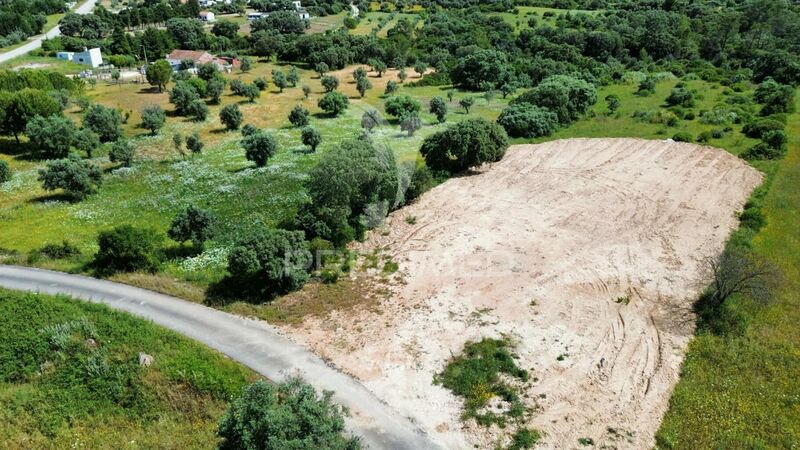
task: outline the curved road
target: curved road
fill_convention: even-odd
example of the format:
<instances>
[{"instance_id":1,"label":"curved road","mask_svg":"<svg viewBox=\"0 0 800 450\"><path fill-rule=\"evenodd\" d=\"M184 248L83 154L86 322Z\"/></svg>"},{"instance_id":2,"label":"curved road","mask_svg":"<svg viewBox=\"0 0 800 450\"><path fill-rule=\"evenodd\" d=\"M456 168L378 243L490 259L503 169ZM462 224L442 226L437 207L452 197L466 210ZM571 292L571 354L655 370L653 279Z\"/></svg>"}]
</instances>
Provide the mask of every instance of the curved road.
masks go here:
<instances>
[{"instance_id":1,"label":"curved road","mask_svg":"<svg viewBox=\"0 0 800 450\"><path fill-rule=\"evenodd\" d=\"M404 449L431 449L440 448L406 418L400 416L354 379L340 372L303 347L287 339L267 323L230 314L195 303L123 284L76 275L24 267L0 265L0 287L51 294L62 293L122 310L183 334L221 352L272 380L280 380L288 374L298 373L318 389L334 391L334 400L349 408L352 416L347 420L348 428L363 439L364 443L371 448Z\"/></svg>"},{"instance_id":2,"label":"curved road","mask_svg":"<svg viewBox=\"0 0 800 450\"><path fill-rule=\"evenodd\" d=\"M14 58L24 55L36 49L40 48L44 39L51 39L61 34L58 25L43 34L36 37L34 39L19 47L0 54L0 63L3 63ZM88 0L72 11L79 14L87 14L93 10L97 0Z\"/></svg>"}]
</instances>

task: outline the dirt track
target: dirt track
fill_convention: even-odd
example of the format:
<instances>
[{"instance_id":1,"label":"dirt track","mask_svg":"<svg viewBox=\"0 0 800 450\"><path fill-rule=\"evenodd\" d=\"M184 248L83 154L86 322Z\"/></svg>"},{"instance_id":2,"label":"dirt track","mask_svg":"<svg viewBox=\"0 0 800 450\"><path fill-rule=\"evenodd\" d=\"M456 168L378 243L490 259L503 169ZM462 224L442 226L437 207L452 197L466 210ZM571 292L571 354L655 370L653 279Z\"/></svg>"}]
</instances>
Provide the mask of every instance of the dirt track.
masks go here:
<instances>
[{"instance_id":1,"label":"dirt track","mask_svg":"<svg viewBox=\"0 0 800 450\"><path fill-rule=\"evenodd\" d=\"M702 285L702 260L718 252L737 222L735 215L762 175L725 151L688 144L630 139L576 139L512 147L503 161L479 174L453 179L424 195L417 203L391 214L388 233L374 232L361 250L382 246L399 263L404 282L395 284L393 295L381 305L380 312L354 311L333 314L287 331L352 375L401 413L412 418L448 448L493 447L503 432L460 423L460 401L430 381L451 355L459 352L466 341L504 334L517 339L520 364L539 379L529 387L527 404L539 407L530 424L545 433L542 448L576 447L581 436L621 448L649 448L669 399L693 325L686 311ZM405 221L410 215L417 219L413 225Z\"/></svg>"}]
</instances>

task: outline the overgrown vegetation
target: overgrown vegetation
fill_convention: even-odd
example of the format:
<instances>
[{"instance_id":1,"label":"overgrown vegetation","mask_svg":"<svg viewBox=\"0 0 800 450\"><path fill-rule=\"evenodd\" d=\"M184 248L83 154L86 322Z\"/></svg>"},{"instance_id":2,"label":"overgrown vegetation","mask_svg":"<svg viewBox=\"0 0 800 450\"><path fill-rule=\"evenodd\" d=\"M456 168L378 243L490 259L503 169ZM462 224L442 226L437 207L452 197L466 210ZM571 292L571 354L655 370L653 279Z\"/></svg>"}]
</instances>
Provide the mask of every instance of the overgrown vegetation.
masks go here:
<instances>
[{"instance_id":1,"label":"overgrown vegetation","mask_svg":"<svg viewBox=\"0 0 800 450\"><path fill-rule=\"evenodd\" d=\"M435 377L434 382L448 388L455 394L463 398L465 403L463 419L474 419L480 424L485 426L496 424L505 427L509 421L523 422L528 412L526 407L519 398L525 384L528 380L528 372L518 367L511 352L510 340L485 338L480 341L467 343L462 353L448 362L443 371ZM497 414L494 409L486 407L494 400L503 401L502 412Z\"/></svg>"},{"instance_id":2,"label":"overgrown vegetation","mask_svg":"<svg viewBox=\"0 0 800 450\"><path fill-rule=\"evenodd\" d=\"M89 448L106 448L122 434L139 445L150 447L212 448L216 441L217 420L223 415L227 400L238 393L254 375L249 371L201 345L147 322L99 305L76 301L68 298L0 290L0 398L0 413L4 418L0 439L9 447L68 447L78 442ZM139 362L140 352L152 356L152 364L144 367Z\"/></svg>"}]
</instances>

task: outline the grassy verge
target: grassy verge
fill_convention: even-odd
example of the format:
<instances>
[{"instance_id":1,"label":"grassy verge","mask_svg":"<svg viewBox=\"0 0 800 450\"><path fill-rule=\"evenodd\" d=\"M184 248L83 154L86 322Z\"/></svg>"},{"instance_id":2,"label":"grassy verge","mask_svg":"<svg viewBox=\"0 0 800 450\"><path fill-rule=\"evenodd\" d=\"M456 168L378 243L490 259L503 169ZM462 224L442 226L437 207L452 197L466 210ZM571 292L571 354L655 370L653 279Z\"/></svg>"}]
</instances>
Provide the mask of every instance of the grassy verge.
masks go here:
<instances>
[{"instance_id":1,"label":"grassy verge","mask_svg":"<svg viewBox=\"0 0 800 450\"><path fill-rule=\"evenodd\" d=\"M203 346L150 323L99 305L82 302L61 296L57 297L0 290L0 388L0 448L119 448L124 443L132 448L214 448L217 441L215 434L218 419L224 413L228 399L239 394L244 385L255 378L253 373ZM142 366L139 362L140 352L154 357L151 366Z\"/></svg>"},{"instance_id":2,"label":"grassy verge","mask_svg":"<svg viewBox=\"0 0 800 450\"><path fill-rule=\"evenodd\" d=\"M790 137L789 153L784 161L766 168L771 177L770 189L760 202L768 223L752 240L752 249L782 270L782 284L774 302L766 307L758 307L748 298L736 297L731 307L744 317L748 326L742 334L720 335L704 332L699 333L690 345L683 368L681 380L675 390L667 413L657 436L657 445L662 448L795 448L800 446L800 385L797 381L800 373L800 239L797 228L800 223L800 156L800 115L794 114L788 120L787 133Z\"/></svg>"}]
</instances>

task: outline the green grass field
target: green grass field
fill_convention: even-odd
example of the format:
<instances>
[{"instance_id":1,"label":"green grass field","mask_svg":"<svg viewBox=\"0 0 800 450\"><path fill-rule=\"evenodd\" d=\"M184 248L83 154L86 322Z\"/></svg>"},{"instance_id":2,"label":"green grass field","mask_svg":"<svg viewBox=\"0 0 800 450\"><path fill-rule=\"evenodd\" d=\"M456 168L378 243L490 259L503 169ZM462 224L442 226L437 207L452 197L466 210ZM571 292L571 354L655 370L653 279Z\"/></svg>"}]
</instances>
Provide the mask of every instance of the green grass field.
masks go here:
<instances>
[{"instance_id":1,"label":"green grass field","mask_svg":"<svg viewBox=\"0 0 800 450\"><path fill-rule=\"evenodd\" d=\"M150 323L96 304L86 303L61 296L57 297L0 290L0 395L0 448L91 448L95 449L136 448L182 449L187 448L215 448L217 422L226 409L228 400L241 392L244 385L256 378L253 373L203 346ZM153 356L155 361L148 367L139 366L139 352Z\"/></svg>"},{"instance_id":2,"label":"green grass field","mask_svg":"<svg viewBox=\"0 0 800 450\"><path fill-rule=\"evenodd\" d=\"M753 239L753 249L778 267L782 273L782 283L774 301L767 307L756 306L747 298L736 298L732 307L746 316L748 326L743 335L720 336L709 333L699 333L690 345L683 368L682 377L674 392L670 406L657 436L659 447L687 449L702 448L797 448L800 444L800 329L800 238L797 228L800 223L800 175L800 113L789 116L787 130L790 140L788 157L781 162L764 168L772 177L772 184L762 204L768 223Z\"/></svg>"}]
</instances>

